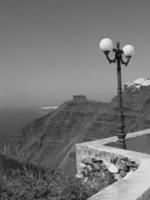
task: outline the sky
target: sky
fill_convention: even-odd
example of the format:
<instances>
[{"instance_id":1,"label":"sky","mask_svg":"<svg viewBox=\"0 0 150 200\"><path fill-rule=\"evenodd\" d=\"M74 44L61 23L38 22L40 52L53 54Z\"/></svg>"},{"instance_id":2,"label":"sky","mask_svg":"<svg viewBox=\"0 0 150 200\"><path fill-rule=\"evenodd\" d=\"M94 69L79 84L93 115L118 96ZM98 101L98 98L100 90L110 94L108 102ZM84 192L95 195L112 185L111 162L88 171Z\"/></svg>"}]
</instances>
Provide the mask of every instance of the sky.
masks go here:
<instances>
[{"instance_id":1,"label":"sky","mask_svg":"<svg viewBox=\"0 0 150 200\"><path fill-rule=\"evenodd\" d=\"M127 44L132 44L135 48L135 54L129 63L128 67L122 66L122 83L131 82L140 77L150 77L150 66L149 62L150 54L150 0L115 0L111 1L101 0L1 0L0 3L0 107L34 106L53 105L58 105L72 98L73 95L86 95L89 99L93 99L99 101L110 101L117 91L117 86L116 65L108 63L104 55L99 48L99 43L102 38L107 37L111 38L115 44L119 40L122 47Z\"/></svg>"}]
</instances>

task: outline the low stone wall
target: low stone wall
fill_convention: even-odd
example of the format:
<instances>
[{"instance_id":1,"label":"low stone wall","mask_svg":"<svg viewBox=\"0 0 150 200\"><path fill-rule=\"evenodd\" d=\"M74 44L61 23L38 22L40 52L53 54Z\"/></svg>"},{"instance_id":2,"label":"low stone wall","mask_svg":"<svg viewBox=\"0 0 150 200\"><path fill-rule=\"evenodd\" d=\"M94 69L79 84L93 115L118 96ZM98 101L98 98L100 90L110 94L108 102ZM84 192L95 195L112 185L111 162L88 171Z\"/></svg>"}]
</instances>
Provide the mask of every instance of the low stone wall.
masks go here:
<instances>
[{"instance_id":1,"label":"low stone wall","mask_svg":"<svg viewBox=\"0 0 150 200\"><path fill-rule=\"evenodd\" d=\"M150 155L137 152L131 151L105 146L104 145L108 143L115 142L117 137L111 137L105 139L89 142L78 144L76 144L76 154L77 172L77 176L82 178L86 180L87 177L85 176L87 169L92 171L92 170L97 168L99 173L103 173L105 168L113 176L113 181L110 186L106 185L107 187L89 198L89 200L150 200ZM128 134L129 138L138 136L144 134L150 133L150 130L146 130L144 131L136 132ZM99 168L97 167L99 163Z\"/></svg>"}]
</instances>

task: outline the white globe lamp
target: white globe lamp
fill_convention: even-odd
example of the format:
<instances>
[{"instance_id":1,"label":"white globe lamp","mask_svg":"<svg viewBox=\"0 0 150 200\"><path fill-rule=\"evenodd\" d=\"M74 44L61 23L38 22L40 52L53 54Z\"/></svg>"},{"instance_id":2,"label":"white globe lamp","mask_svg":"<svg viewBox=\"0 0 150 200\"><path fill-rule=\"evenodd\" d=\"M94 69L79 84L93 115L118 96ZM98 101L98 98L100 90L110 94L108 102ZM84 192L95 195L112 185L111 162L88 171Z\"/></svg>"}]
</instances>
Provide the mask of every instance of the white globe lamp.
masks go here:
<instances>
[{"instance_id":1,"label":"white globe lamp","mask_svg":"<svg viewBox=\"0 0 150 200\"><path fill-rule=\"evenodd\" d=\"M101 40L99 44L99 48L103 51L105 52L106 51L111 51L112 50L114 46L112 40L108 38L105 38Z\"/></svg>"},{"instance_id":2,"label":"white globe lamp","mask_svg":"<svg viewBox=\"0 0 150 200\"><path fill-rule=\"evenodd\" d=\"M132 57L134 54L134 47L131 45L125 45L122 50L123 50L124 55L127 57Z\"/></svg>"}]
</instances>

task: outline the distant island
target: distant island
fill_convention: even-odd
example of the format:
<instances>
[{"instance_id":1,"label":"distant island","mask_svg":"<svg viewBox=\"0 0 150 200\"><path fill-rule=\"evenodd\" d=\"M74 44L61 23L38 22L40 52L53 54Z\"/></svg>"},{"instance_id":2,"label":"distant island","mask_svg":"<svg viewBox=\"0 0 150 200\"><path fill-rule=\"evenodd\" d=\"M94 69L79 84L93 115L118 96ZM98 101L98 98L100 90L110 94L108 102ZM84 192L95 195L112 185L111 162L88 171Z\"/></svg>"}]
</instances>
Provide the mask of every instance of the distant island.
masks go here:
<instances>
[{"instance_id":1,"label":"distant island","mask_svg":"<svg viewBox=\"0 0 150 200\"><path fill-rule=\"evenodd\" d=\"M52 109L53 110L58 108L58 106L42 106L41 109L44 110L48 110Z\"/></svg>"}]
</instances>

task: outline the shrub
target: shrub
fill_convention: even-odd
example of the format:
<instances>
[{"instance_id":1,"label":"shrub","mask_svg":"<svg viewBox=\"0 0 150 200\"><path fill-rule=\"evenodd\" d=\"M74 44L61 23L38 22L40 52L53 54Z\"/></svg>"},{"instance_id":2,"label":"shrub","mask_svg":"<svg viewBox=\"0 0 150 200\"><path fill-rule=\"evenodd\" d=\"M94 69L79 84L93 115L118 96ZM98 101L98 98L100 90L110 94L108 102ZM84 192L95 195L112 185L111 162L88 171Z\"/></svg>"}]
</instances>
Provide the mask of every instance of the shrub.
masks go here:
<instances>
[{"instance_id":1,"label":"shrub","mask_svg":"<svg viewBox=\"0 0 150 200\"><path fill-rule=\"evenodd\" d=\"M5 200L84 200L93 195L93 194L97 192L95 189L91 188L87 185L82 183L81 179L69 176L65 176L60 172L55 173L51 175L46 172L44 172L44 173L40 171L36 172L32 169L27 169L25 165L23 169L15 170L8 170L4 175L4 173L0 175L0 199Z\"/></svg>"}]
</instances>

